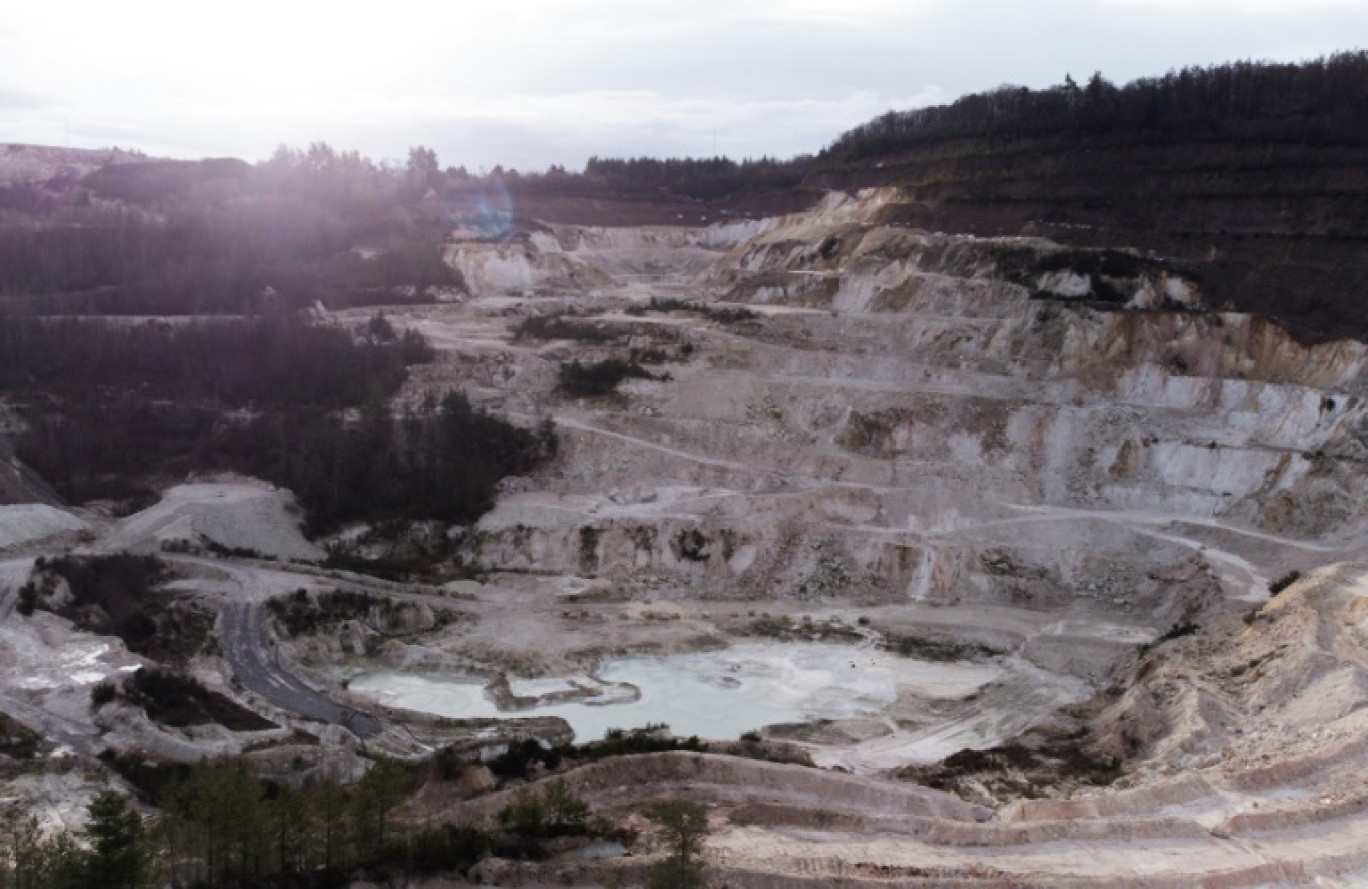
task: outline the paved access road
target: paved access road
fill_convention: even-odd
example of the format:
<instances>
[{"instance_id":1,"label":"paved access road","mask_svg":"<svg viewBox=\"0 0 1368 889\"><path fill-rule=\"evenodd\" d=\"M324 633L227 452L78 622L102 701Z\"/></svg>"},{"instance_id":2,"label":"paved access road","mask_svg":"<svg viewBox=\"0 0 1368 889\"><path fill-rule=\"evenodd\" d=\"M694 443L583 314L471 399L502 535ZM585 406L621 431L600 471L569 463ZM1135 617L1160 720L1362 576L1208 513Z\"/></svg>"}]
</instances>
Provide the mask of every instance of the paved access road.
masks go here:
<instances>
[{"instance_id":1,"label":"paved access road","mask_svg":"<svg viewBox=\"0 0 1368 889\"><path fill-rule=\"evenodd\" d=\"M340 704L312 688L276 663L273 649L264 634L262 607L259 603L227 603L222 611L224 653L241 683L276 706L309 719L342 725L361 739L369 739L381 734L384 725L375 716L355 708Z\"/></svg>"}]
</instances>

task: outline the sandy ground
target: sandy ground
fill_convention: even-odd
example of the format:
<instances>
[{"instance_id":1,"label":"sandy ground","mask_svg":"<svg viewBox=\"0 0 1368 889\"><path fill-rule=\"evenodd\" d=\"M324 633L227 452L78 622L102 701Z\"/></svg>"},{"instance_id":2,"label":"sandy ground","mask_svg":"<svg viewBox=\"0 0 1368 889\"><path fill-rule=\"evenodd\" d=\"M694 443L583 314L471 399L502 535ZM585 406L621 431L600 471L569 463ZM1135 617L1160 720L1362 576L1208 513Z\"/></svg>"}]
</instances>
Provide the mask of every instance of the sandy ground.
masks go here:
<instances>
[{"instance_id":1,"label":"sandy ground","mask_svg":"<svg viewBox=\"0 0 1368 889\"><path fill-rule=\"evenodd\" d=\"M201 548L207 541L229 550L246 550L284 560L318 561L324 557L322 550L304 538L300 530L302 513L290 492L254 480L237 478L229 481L178 485L167 490L159 503L125 519L100 537L96 548L100 551L158 552L176 543Z\"/></svg>"},{"instance_id":2,"label":"sandy ground","mask_svg":"<svg viewBox=\"0 0 1368 889\"><path fill-rule=\"evenodd\" d=\"M89 527L87 522L70 512L44 504L13 504L0 506L0 552L17 549L26 545L40 542L61 536L70 536Z\"/></svg>"}]
</instances>

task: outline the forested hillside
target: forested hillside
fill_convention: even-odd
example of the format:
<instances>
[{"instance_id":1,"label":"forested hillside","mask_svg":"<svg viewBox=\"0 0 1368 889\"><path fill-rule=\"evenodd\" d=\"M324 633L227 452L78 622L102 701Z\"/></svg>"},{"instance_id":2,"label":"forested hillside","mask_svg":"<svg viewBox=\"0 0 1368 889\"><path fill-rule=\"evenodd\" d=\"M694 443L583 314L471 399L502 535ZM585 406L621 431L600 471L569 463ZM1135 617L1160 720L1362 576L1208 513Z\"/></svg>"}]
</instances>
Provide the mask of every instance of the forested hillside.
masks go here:
<instances>
[{"instance_id":1,"label":"forested hillside","mask_svg":"<svg viewBox=\"0 0 1368 889\"><path fill-rule=\"evenodd\" d=\"M888 113L842 135L821 153L817 168L830 168L874 157L886 157L921 145L965 138L1006 140L1030 137L1113 138L1120 142L1223 139L1306 145L1363 145L1368 143L1368 125L1360 111L1368 101L1368 52L1345 53L1299 65L1240 62L1205 68L1192 67L1117 87L1097 71L1082 87L1067 75L1063 84L1043 91L1006 85L990 92L967 95L949 105Z\"/></svg>"},{"instance_id":2,"label":"forested hillside","mask_svg":"<svg viewBox=\"0 0 1368 889\"><path fill-rule=\"evenodd\" d=\"M898 185L916 199L895 221L922 228L990 235L1030 234L1080 246L1131 246L1183 261L1200 274L1207 306L1237 308L1276 318L1305 341L1368 336L1361 295L1368 290L1368 124L1360 111L1368 104L1368 54L1354 51L1297 65L1242 62L1206 68L1189 68L1117 87L1099 73L1079 85L1071 78L1046 91L1009 87L961 98L952 105L886 114L837 138L818 156L803 183L810 189Z\"/></svg>"},{"instance_id":3,"label":"forested hillside","mask_svg":"<svg viewBox=\"0 0 1368 889\"><path fill-rule=\"evenodd\" d=\"M13 183L0 191L0 298L39 313L158 314L229 313L297 308L319 302L331 308L434 299L430 288L461 289L460 275L441 261L441 251L449 220L421 201L438 179L435 156L417 148L404 169L382 168L352 152L339 153L319 142L305 152L282 148L268 161L253 167L236 160L112 163L77 182Z\"/></svg>"},{"instance_id":4,"label":"forested hillside","mask_svg":"<svg viewBox=\"0 0 1368 889\"><path fill-rule=\"evenodd\" d=\"M894 185L916 199L885 221L936 231L995 235L1033 235L1076 246L1133 247L1181 262L1187 271L1201 275L1205 305L1273 316L1305 341L1368 336L1360 295L1368 288L1368 124L1360 110L1368 106L1368 53L1348 52L1299 64L1239 62L1206 68L1191 67L1117 86L1100 72L1045 89L1008 86L962 97L949 105L888 113L837 137L814 157L774 160L592 158L582 173L503 174L510 206L555 221L599 224L702 223L728 217L791 212L810 205L828 190Z\"/></svg>"},{"instance_id":5,"label":"forested hillside","mask_svg":"<svg viewBox=\"0 0 1368 889\"><path fill-rule=\"evenodd\" d=\"M525 471L555 449L549 426L533 434L475 410L458 391L397 417L385 406L414 364L433 360L432 348L413 331L395 332L379 314L361 331L310 325L288 315L173 325L148 322L124 324L0 315L0 392L22 407L29 422L18 442L18 455L69 500L110 499L130 508L146 503L156 486L195 471L232 470L266 479L293 490L307 509L310 530L321 533L347 521L402 519L471 522L492 505L496 482L506 474Z\"/></svg>"},{"instance_id":6,"label":"forested hillside","mask_svg":"<svg viewBox=\"0 0 1368 889\"><path fill-rule=\"evenodd\" d=\"M319 143L302 152L284 148L256 167L235 160L159 161L123 156L82 178L62 174L45 182L13 181L0 189L0 394L25 422L14 448L22 460L70 501L108 500L120 511L145 505L159 488L197 471L233 470L263 478L294 490L307 510L310 531L321 533L349 521L419 520L472 521L490 507L498 478L528 469L555 446L549 427L533 434L475 410L457 391L397 417L387 405L414 365L434 360L434 351L416 331L394 329L381 313L348 325L310 323L301 309L433 301L462 291L461 275L441 258L451 221L437 193L444 188L433 152L416 147L403 168L388 168ZM128 319L128 315L157 315L161 320Z\"/></svg>"}]
</instances>

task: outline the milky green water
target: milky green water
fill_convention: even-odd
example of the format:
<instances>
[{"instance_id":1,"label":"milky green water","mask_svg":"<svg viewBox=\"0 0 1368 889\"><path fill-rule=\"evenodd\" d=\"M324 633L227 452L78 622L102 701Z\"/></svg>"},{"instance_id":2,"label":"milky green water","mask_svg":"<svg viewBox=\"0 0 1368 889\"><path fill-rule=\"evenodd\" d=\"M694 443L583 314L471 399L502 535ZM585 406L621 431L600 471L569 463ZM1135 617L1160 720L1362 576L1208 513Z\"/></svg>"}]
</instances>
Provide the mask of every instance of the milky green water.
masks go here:
<instances>
[{"instance_id":1,"label":"milky green water","mask_svg":"<svg viewBox=\"0 0 1368 889\"><path fill-rule=\"evenodd\" d=\"M609 728L630 728L665 722L675 734L717 740L733 739L744 732L770 724L846 718L876 713L894 702L903 686L936 698L968 695L997 676L993 667L934 663L899 658L870 648L812 643L792 644L759 642L742 644L722 651L658 657L633 657L606 663L597 676L606 684L629 683L640 690L640 699L610 703L561 702L512 712L500 711L479 682L437 675L376 671L360 674L351 681L350 690L384 704L454 718L502 718L524 716L560 716L570 724L579 742L601 738Z\"/></svg>"}]
</instances>

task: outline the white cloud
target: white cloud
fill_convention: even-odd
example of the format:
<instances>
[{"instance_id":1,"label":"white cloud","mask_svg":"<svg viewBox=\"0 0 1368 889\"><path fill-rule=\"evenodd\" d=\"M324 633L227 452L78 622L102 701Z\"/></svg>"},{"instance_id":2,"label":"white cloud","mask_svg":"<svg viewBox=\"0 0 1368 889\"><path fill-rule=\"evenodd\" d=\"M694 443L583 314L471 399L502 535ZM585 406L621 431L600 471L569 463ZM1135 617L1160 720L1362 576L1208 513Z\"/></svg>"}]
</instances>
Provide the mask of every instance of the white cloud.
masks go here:
<instances>
[{"instance_id":1,"label":"white cloud","mask_svg":"<svg viewBox=\"0 0 1368 889\"><path fill-rule=\"evenodd\" d=\"M96 144L128 144L133 134L146 133L146 150L183 156L235 153L254 159L266 156L282 141L300 145L321 139L342 147L356 147L377 159L402 157L406 146L421 143L435 147L443 163L489 168L497 164L525 169L542 169L554 162L579 166L589 155L709 155L720 153L735 157L786 156L814 151L843 131L890 109L919 106L945 100L939 88L931 87L912 95L900 97L858 90L833 100L795 99L740 101L723 97L671 99L650 91L591 91L563 94L509 94L495 97L415 98L396 100L376 94L355 102L319 103L306 110L256 105L185 106L177 109L171 126L161 110L121 115L103 114L75 121L73 133Z\"/></svg>"},{"instance_id":2,"label":"white cloud","mask_svg":"<svg viewBox=\"0 0 1368 889\"><path fill-rule=\"evenodd\" d=\"M1158 10L1192 12L1221 12L1227 14L1255 14L1260 15L1275 14L1298 15L1330 10L1362 10L1362 0L1098 0L1102 5L1140 7L1146 7Z\"/></svg>"},{"instance_id":3,"label":"white cloud","mask_svg":"<svg viewBox=\"0 0 1368 889\"><path fill-rule=\"evenodd\" d=\"M14 3L0 17L0 126L9 138L64 142L67 124L76 145L137 144L154 153L266 155L281 141L299 144L321 138L380 157L400 157L417 141L432 145L453 164L533 166L579 163L587 154L688 154L781 155L817 150L845 129L891 108L909 108L1010 81L1038 87L1101 70L1117 82L1179 66L1243 58L1303 58L1341 48L1346 35L1368 34L1368 4L1360 0L1036 0L842 0L527 0L505 5L473 0L391 0L379 7L350 0L248 0L216 5L150 0L74 0L65 4Z\"/></svg>"}]
</instances>

